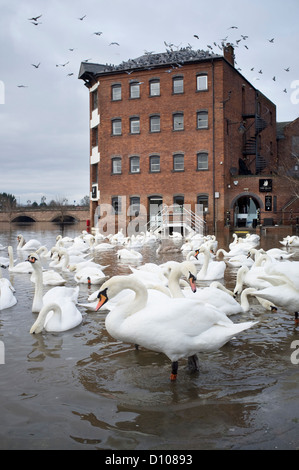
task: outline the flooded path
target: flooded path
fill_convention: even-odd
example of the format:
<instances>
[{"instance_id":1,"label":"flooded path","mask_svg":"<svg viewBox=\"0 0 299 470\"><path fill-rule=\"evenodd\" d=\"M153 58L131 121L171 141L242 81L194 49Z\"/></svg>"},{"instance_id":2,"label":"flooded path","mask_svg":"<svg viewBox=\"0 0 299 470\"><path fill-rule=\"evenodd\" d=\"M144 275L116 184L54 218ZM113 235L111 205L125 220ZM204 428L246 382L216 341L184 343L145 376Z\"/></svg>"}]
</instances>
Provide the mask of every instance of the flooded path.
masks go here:
<instances>
[{"instance_id":1,"label":"flooded path","mask_svg":"<svg viewBox=\"0 0 299 470\"><path fill-rule=\"evenodd\" d=\"M295 326L293 317L281 308L276 312L265 311L257 302L253 302L249 312L232 316L233 321L259 320L258 324L231 341L220 350L211 354L200 354L200 372L195 374L189 374L186 361L180 361L177 383L169 382L170 362L164 355L141 349L137 352L133 346L115 341L105 330L105 312L96 312L80 307L83 317L82 325L63 333L46 333L31 335L29 331L37 316L31 310L34 288L28 274L11 274L3 269L3 276L9 278L16 290L17 305L0 312L0 339L5 345L5 364L0 364L0 449L78 449L145 450L250 449L299 449L299 364L291 363L292 343L299 340L299 326ZM0 227L0 244L14 246L14 258L19 261L26 256L17 252L17 235L22 232L26 240L36 238L50 249L55 243L56 237L60 232L59 227L58 226ZM109 275L129 273L129 265L116 259L116 248L111 252L97 255L97 262L111 266L104 272ZM142 263L167 261L170 257L157 258L156 252L157 244L140 249L143 256ZM281 235L269 233L261 238L260 246L265 249L280 247ZM235 285L237 269L227 267L224 282L229 289ZM90 292L99 288L80 285L79 301L85 303ZM67 228L63 234L73 237L81 234L81 229L77 226ZM68 286L76 286L73 273L64 273ZM231 240L218 238L218 248L227 248ZM179 253L171 258L181 261L185 258ZM298 247L294 257L299 260ZM6 256L6 252L1 251L0 256Z\"/></svg>"}]
</instances>

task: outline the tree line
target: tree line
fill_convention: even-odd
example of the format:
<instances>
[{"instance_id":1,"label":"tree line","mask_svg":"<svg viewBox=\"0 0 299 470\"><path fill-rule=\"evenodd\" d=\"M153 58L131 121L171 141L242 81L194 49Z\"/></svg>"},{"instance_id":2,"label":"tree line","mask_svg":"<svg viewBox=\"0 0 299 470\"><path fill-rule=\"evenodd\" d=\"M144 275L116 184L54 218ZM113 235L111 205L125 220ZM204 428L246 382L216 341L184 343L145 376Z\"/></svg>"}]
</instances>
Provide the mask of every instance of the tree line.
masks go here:
<instances>
[{"instance_id":1,"label":"tree line","mask_svg":"<svg viewBox=\"0 0 299 470\"><path fill-rule=\"evenodd\" d=\"M47 205L45 196L42 197L40 203L38 203L35 201L32 202L28 200L26 205L21 205L17 203L16 197L12 194L7 193L3 191L0 195L0 211L4 212L8 212L14 209L18 206L18 207L22 206L35 208L40 207L51 207L55 208L63 206L75 205L76 200L72 205L66 198L58 198L55 200L51 200ZM89 206L89 196L85 196L85 197L81 199L79 205L82 206Z\"/></svg>"}]
</instances>

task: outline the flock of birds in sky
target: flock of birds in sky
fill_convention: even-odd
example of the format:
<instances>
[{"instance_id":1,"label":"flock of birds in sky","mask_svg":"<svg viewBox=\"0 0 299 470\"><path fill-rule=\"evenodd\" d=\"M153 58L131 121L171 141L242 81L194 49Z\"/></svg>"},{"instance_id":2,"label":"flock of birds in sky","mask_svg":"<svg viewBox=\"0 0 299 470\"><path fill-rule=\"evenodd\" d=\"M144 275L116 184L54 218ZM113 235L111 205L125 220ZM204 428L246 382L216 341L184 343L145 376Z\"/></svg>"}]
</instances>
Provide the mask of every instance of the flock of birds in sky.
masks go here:
<instances>
[{"instance_id":1,"label":"flock of birds in sky","mask_svg":"<svg viewBox=\"0 0 299 470\"><path fill-rule=\"evenodd\" d=\"M152 51L144 51L144 55L136 59L131 59L118 65L106 64L108 70L120 70L129 68L133 69L127 73L131 73L137 64L150 67L154 64L162 64L168 61L171 67L166 71L170 73L177 68L183 65L184 61L191 57L195 60L206 57L217 55L217 50L221 50L222 56L224 47L229 43L234 47L234 49L243 47L248 50L249 49L248 40L249 36L241 34L238 38L232 40L228 34L225 38L221 39L219 43L215 42L206 46L207 50L202 50L194 51L192 47L189 43L186 47L181 47L181 44L177 45L164 41L166 49L166 53L162 53L156 54ZM252 80L260 80L264 73L263 68L254 66L248 70L248 73L253 73L257 75ZM43 15L39 15L27 19L35 26L43 24L40 20ZM56 67L65 67L71 63L68 59L65 63L56 64ZM275 38L264 39L272 46L275 44ZM30 64L36 69L40 69L41 62ZM96 31L91 34L101 37L104 33L101 31ZM109 46L121 46L117 41L109 42ZM239 26L230 26L227 30L237 31ZM80 21L86 21L87 15L76 18ZM290 72L290 66L283 67L283 72ZM197 33L192 36L197 40L202 40ZM277 83L277 76L272 74L272 81ZM18 88L27 88L29 85L19 84ZM74 72L68 72L66 76L70 77L74 75ZM91 58L81 60L84 62L88 62L92 60ZM283 87L282 91L287 94L287 87ZM73 52L76 48L69 48L69 52ZM237 70L241 73L243 68L237 67ZM237 65L236 60L234 65Z\"/></svg>"},{"instance_id":2,"label":"flock of birds in sky","mask_svg":"<svg viewBox=\"0 0 299 470\"><path fill-rule=\"evenodd\" d=\"M66 331L78 327L83 321L81 309L88 311L106 310L105 326L110 336L119 341L165 354L171 361L171 381L176 380L179 360L187 358L190 371L198 371L198 352L210 353L219 349L237 335L260 322L258 304L263 311L277 312L281 309L295 316L295 322L299 322L299 262L293 259L299 247L299 236L287 236L280 242L283 246L265 251L260 247L260 235L248 233L244 238L233 233L233 240L229 245L229 251L219 248L216 237L195 234L187 239L181 239L180 234L173 234L171 239L161 239L151 232L125 237L122 231L106 237L99 233L94 235L83 231L81 235L74 238L58 236L55 245L49 248L42 245L41 241L32 238L26 243L22 235L18 235L17 256L15 260L12 246L7 247L0 245L0 311L13 307L17 302L17 293L10 280L2 275L2 268L7 268L10 275L28 274L35 287L32 302L32 310L37 316L30 330L31 334ZM109 267L100 264L99 259L103 252L109 252L112 264L118 259L125 260L130 270L129 274L107 276L104 271ZM224 275L227 267L235 268L237 273L234 290L225 287ZM157 250L157 262L143 263L143 246L150 246ZM91 288L84 304L77 301L81 284ZM240 320L232 321L230 317L237 314L245 315L250 309L255 314L244 321ZM180 252L182 261L174 261L174 252ZM168 261L162 262L161 253L167 254ZM208 281L204 288L199 281ZM7 250L9 257L4 256Z\"/></svg>"}]
</instances>

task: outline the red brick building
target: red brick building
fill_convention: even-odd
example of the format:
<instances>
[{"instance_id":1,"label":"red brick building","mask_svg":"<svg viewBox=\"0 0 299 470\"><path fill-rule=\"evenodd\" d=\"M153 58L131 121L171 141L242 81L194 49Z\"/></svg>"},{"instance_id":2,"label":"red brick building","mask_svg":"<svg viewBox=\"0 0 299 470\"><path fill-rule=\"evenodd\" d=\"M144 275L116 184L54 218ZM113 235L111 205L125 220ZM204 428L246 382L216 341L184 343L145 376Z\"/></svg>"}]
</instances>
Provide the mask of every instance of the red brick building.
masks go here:
<instances>
[{"instance_id":1,"label":"red brick building","mask_svg":"<svg viewBox=\"0 0 299 470\"><path fill-rule=\"evenodd\" d=\"M86 63L81 64L79 75L89 89L90 101L90 163L91 219L93 225L99 217L107 222L113 206L118 220L128 224L137 211L145 217L146 221L164 205L178 204L187 206L196 212L200 206L203 210L207 233L211 233L228 225L235 227L255 227L261 217L276 222L278 212L286 202L286 196L281 196L278 181L278 160L276 130L276 106L253 86L234 66L234 52L232 46L226 45L223 56L188 48L157 54L147 54L116 66Z\"/></svg>"}]
</instances>

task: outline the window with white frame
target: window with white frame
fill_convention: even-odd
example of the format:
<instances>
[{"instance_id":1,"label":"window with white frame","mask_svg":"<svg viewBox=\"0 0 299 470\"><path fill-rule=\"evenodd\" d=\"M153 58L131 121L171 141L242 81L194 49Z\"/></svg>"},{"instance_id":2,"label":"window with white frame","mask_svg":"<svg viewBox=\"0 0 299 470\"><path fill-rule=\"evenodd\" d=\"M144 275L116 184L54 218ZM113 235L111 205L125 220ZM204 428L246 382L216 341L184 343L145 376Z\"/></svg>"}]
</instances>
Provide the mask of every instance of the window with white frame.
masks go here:
<instances>
[{"instance_id":1,"label":"window with white frame","mask_svg":"<svg viewBox=\"0 0 299 470\"><path fill-rule=\"evenodd\" d=\"M184 91L184 82L183 77L174 77L173 80L173 93L176 94L183 93Z\"/></svg>"},{"instance_id":2,"label":"window with white frame","mask_svg":"<svg viewBox=\"0 0 299 470\"><path fill-rule=\"evenodd\" d=\"M174 155L173 156L173 171L183 171L184 169L184 155L182 154L176 154Z\"/></svg>"},{"instance_id":3,"label":"window with white frame","mask_svg":"<svg viewBox=\"0 0 299 470\"><path fill-rule=\"evenodd\" d=\"M122 162L120 157L113 157L112 160L112 174L121 174L122 170Z\"/></svg>"},{"instance_id":4,"label":"window with white frame","mask_svg":"<svg viewBox=\"0 0 299 470\"><path fill-rule=\"evenodd\" d=\"M158 79L152 79L149 84L150 96L160 96L160 80Z\"/></svg>"},{"instance_id":5,"label":"window with white frame","mask_svg":"<svg viewBox=\"0 0 299 470\"><path fill-rule=\"evenodd\" d=\"M121 135L122 133L122 124L121 119L117 118L119 119L113 119L112 122L112 135Z\"/></svg>"},{"instance_id":6,"label":"window with white frame","mask_svg":"<svg viewBox=\"0 0 299 470\"><path fill-rule=\"evenodd\" d=\"M130 172L133 173L139 173L140 171L140 158L137 156L134 156L130 157Z\"/></svg>"},{"instance_id":7,"label":"window with white frame","mask_svg":"<svg viewBox=\"0 0 299 470\"><path fill-rule=\"evenodd\" d=\"M197 170L207 170L208 168L208 153L206 152L199 152L197 155Z\"/></svg>"},{"instance_id":8,"label":"window with white frame","mask_svg":"<svg viewBox=\"0 0 299 470\"><path fill-rule=\"evenodd\" d=\"M111 88L111 96L113 101L116 101L121 100L121 90L122 92L121 85L119 84L113 84Z\"/></svg>"},{"instance_id":9,"label":"window with white frame","mask_svg":"<svg viewBox=\"0 0 299 470\"><path fill-rule=\"evenodd\" d=\"M135 134L139 134L140 132L140 118L138 117L134 117L130 118L130 133Z\"/></svg>"},{"instance_id":10,"label":"window with white frame","mask_svg":"<svg viewBox=\"0 0 299 470\"><path fill-rule=\"evenodd\" d=\"M160 116L158 115L154 115L156 116L150 116L150 132L160 132Z\"/></svg>"},{"instance_id":11,"label":"window with white frame","mask_svg":"<svg viewBox=\"0 0 299 470\"><path fill-rule=\"evenodd\" d=\"M130 98L134 99L136 98L140 98L140 83L138 82L134 82L130 83Z\"/></svg>"},{"instance_id":12,"label":"window with white frame","mask_svg":"<svg viewBox=\"0 0 299 470\"><path fill-rule=\"evenodd\" d=\"M156 172L160 172L160 156L158 155L154 155L150 156L150 172L152 173Z\"/></svg>"},{"instance_id":13,"label":"window with white frame","mask_svg":"<svg viewBox=\"0 0 299 470\"><path fill-rule=\"evenodd\" d=\"M173 115L173 130L176 131L184 130L184 114L182 113L176 113L174 114Z\"/></svg>"},{"instance_id":14,"label":"window with white frame","mask_svg":"<svg viewBox=\"0 0 299 470\"><path fill-rule=\"evenodd\" d=\"M196 80L197 88L196 86L197 91L204 91L208 89L208 78L207 74L199 74L201 75L197 75Z\"/></svg>"},{"instance_id":15,"label":"window with white frame","mask_svg":"<svg viewBox=\"0 0 299 470\"><path fill-rule=\"evenodd\" d=\"M208 111L204 110L197 112L197 129L207 129L208 127Z\"/></svg>"}]
</instances>

